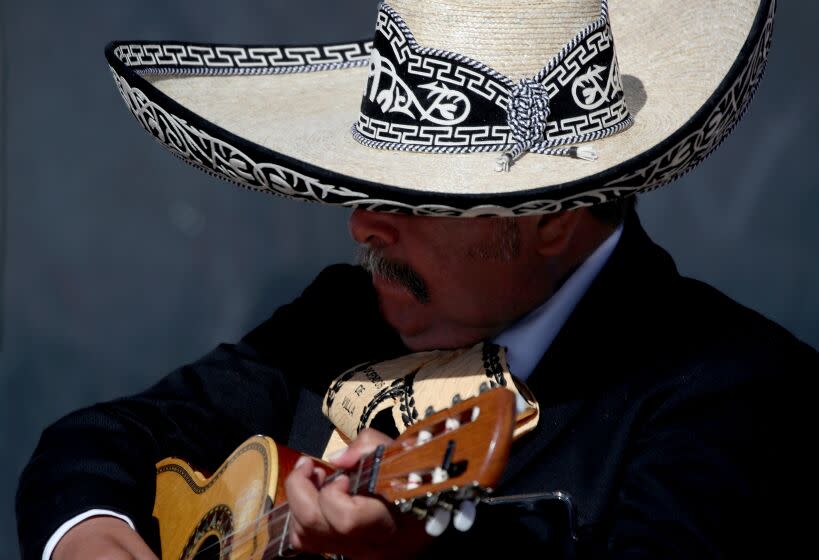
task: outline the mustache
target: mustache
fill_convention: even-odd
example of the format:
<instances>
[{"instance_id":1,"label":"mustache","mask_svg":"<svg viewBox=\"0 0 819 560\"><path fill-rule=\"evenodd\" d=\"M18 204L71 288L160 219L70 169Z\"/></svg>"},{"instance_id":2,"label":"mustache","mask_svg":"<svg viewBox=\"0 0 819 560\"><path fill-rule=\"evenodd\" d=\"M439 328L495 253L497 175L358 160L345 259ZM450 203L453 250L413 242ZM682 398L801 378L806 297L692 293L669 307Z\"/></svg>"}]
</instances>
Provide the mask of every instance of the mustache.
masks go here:
<instances>
[{"instance_id":1,"label":"mustache","mask_svg":"<svg viewBox=\"0 0 819 560\"><path fill-rule=\"evenodd\" d=\"M429 303L429 292L426 284L420 276L409 264L399 261L391 260L384 257L380 249L366 245L360 245L357 251L356 262L373 275L377 274L390 281L398 284L405 288L422 304Z\"/></svg>"}]
</instances>

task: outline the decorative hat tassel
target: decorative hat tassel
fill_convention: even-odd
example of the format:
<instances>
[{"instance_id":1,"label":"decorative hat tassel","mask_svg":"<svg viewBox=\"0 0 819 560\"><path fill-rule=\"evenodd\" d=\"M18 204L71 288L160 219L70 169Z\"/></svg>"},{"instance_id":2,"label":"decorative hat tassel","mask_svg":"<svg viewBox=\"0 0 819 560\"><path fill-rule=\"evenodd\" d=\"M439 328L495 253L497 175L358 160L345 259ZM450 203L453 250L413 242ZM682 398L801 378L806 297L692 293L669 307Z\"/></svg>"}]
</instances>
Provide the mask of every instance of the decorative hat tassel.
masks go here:
<instances>
[{"instance_id":1,"label":"decorative hat tassel","mask_svg":"<svg viewBox=\"0 0 819 560\"><path fill-rule=\"evenodd\" d=\"M511 91L507 109L507 120L517 143L496 161L496 172L508 172L514 162L527 152L533 151L540 154L569 157L591 161L597 160L597 152L593 146L547 147L543 146L547 120L551 113L549 96L544 85L540 82L531 78L521 80Z\"/></svg>"},{"instance_id":2,"label":"decorative hat tassel","mask_svg":"<svg viewBox=\"0 0 819 560\"><path fill-rule=\"evenodd\" d=\"M520 158L525 152L529 151L531 146L525 146L524 144L518 143L513 147L511 151L505 152L496 162L496 172L508 172L513 162Z\"/></svg>"},{"instance_id":3,"label":"decorative hat tassel","mask_svg":"<svg viewBox=\"0 0 819 560\"><path fill-rule=\"evenodd\" d=\"M538 149L537 144L527 149L518 143L512 150L503 154L496 162L496 171L501 172L508 172L513 162L518 160L526 151L547 155L568 157L588 161L596 161L598 158L598 153L594 146L574 146Z\"/></svg>"},{"instance_id":4,"label":"decorative hat tassel","mask_svg":"<svg viewBox=\"0 0 819 560\"><path fill-rule=\"evenodd\" d=\"M598 154L596 149L592 146L577 146L575 147L571 147L570 150L574 150L573 157L587 161L596 161L598 158Z\"/></svg>"},{"instance_id":5,"label":"decorative hat tassel","mask_svg":"<svg viewBox=\"0 0 819 560\"><path fill-rule=\"evenodd\" d=\"M570 146L554 148L548 148L540 150L535 146L530 151L547 155L564 156L587 161L594 161L598 159L598 155L595 147L590 145L588 146Z\"/></svg>"}]
</instances>

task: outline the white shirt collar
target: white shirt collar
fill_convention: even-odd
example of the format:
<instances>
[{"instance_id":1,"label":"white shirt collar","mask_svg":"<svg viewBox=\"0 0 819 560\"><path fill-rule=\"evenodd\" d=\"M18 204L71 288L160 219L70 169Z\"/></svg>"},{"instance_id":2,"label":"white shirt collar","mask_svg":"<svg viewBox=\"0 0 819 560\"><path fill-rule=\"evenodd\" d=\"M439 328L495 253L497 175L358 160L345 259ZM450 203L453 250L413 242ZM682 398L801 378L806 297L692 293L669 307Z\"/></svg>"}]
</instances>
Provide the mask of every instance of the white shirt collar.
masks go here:
<instances>
[{"instance_id":1,"label":"white shirt collar","mask_svg":"<svg viewBox=\"0 0 819 560\"><path fill-rule=\"evenodd\" d=\"M510 370L517 378L524 380L528 378L598 274L612 254L621 236L623 228L622 224L592 253L548 300L511 325L495 337L491 342L507 348L507 360Z\"/></svg>"}]
</instances>

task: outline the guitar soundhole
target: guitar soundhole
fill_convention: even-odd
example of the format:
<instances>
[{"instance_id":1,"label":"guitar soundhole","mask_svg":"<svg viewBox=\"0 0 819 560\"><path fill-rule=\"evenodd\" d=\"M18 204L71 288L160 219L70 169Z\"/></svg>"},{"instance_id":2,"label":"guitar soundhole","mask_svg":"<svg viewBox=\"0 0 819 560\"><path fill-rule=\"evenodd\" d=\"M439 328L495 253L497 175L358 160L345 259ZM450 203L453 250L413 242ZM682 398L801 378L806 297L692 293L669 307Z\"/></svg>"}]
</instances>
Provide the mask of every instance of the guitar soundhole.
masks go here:
<instances>
[{"instance_id":1,"label":"guitar soundhole","mask_svg":"<svg viewBox=\"0 0 819 560\"><path fill-rule=\"evenodd\" d=\"M220 505L211 509L201 520L191 536L181 556L181 560L219 560L223 551L231 545L233 529L232 516L230 509L225 505Z\"/></svg>"},{"instance_id":2,"label":"guitar soundhole","mask_svg":"<svg viewBox=\"0 0 819 560\"><path fill-rule=\"evenodd\" d=\"M199 549L195 555L193 560L220 560L221 547L219 544L219 538L214 535L210 535L204 539Z\"/></svg>"}]
</instances>

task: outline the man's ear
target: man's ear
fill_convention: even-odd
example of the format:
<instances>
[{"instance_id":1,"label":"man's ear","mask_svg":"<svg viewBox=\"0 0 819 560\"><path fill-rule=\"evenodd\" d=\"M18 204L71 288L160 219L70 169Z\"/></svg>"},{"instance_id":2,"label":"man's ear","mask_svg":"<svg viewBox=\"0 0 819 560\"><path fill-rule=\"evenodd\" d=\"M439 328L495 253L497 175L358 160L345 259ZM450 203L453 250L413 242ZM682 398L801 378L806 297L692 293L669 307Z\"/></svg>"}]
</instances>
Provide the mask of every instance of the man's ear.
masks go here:
<instances>
[{"instance_id":1,"label":"man's ear","mask_svg":"<svg viewBox=\"0 0 819 560\"><path fill-rule=\"evenodd\" d=\"M565 252L574 235L578 224L582 217L582 209L576 209L542 216L538 222L537 227L537 249L540 254L547 257L552 257L557 256Z\"/></svg>"}]
</instances>

